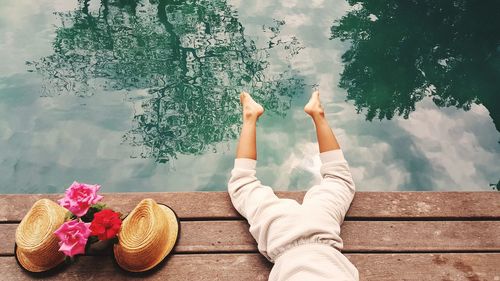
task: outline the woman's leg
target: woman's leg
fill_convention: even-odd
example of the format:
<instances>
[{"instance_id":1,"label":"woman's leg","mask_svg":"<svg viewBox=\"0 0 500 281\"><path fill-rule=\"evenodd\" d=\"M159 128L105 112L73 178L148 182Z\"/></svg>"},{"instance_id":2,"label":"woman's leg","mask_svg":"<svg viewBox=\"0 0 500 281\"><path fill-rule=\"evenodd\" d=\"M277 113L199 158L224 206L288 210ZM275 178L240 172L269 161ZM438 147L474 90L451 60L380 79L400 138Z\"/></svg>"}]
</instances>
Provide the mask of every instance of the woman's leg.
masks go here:
<instances>
[{"instance_id":1,"label":"woman's leg","mask_svg":"<svg viewBox=\"0 0 500 281\"><path fill-rule=\"evenodd\" d=\"M284 213L288 213L292 207L298 208L298 203L291 200L282 200L278 198L270 187L262 184L256 176L256 158L257 154L256 149L256 121L263 112L263 108L252 99L249 94L243 92L240 96L241 103L243 108L243 124L240 139L238 144L235 162L228 184L228 192L232 203L235 208L241 215L247 219L250 225L250 232L257 242L259 251L269 259L271 259L269 252L275 249L274 244L269 241L280 240L269 238L277 235L281 235L282 231L274 230L276 227L273 222ZM278 207L277 204L282 204L283 207Z\"/></svg>"},{"instance_id":2,"label":"woman's leg","mask_svg":"<svg viewBox=\"0 0 500 281\"><path fill-rule=\"evenodd\" d=\"M311 96L309 101L304 108L305 112L312 117L316 130L320 153L329 151L334 150L341 149L336 139L334 134L327 121L324 114L324 110L321 104L319 97L319 92L315 91Z\"/></svg>"},{"instance_id":3,"label":"woman's leg","mask_svg":"<svg viewBox=\"0 0 500 281\"><path fill-rule=\"evenodd\" d=\"M257 160L256 141L256 123L258 119L264 111L263 107L259 104L255 102L249 94L243 91L240 95L240 101L242 105L243 109L243 124L237 149L236 158L247 158Z\"/></svg>"},{"instance_id":4,"label":"woman's leg","mask_svg":"<svg viewBox=\"0 0 500 281\"><path fill-rule=\"evenodd\" d=\"M327 217L335 218L336 223L340 226L352 200L355 192L355 188L351 173L348 165L332 130L329 126L319 99L319 92L314 92L310 100L304 109L313 119L316 129L320 153L320 157L322 164L320 170L322 180L320 184L313 187L306 193L303 205L315 209L318 216L322 214L328 214ZM340 227L338 227L337 231L340 231Z\"/></svg>"}]
</instances>

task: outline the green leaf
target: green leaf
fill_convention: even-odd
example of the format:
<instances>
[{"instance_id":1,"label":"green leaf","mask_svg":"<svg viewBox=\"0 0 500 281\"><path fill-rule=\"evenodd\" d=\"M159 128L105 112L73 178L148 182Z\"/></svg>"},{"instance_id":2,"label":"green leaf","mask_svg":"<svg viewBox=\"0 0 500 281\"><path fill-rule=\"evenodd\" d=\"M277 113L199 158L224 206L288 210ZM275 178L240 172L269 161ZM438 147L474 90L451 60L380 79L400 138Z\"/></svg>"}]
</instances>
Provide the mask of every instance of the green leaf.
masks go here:
<instances>
[{"instance_id":1,"label":"green leaf","mask_svg":"<svg viewBox=\"0 0 500 281\"><path fill-rule=\"evenodd\" d=\"M92 221L94 218L95 213L99 212L104 209L106 208L106 204L102 203L98 203L93 205L92 205L84 216L81 217L82 221L87 222L92 222Z\"/></svg>"},{"instance_id":2,"label":"green leaf","mask_svg":"<svg viewBox=\"0 0 500 281\"><path fill-rule=\"evenodd\" d=\"M90 244L98 242L99 240L97 236L90 236L87 242L87 244Z\"/></svg>"},{"instance_id":3,"label":"green leaf","mask_svg":"<svg viewBox=\"0 0 500 281\"><path fill-rule=\"evenodd\" d=\"M98 236L90 236L87 241L86 245L85 246L85 253L88 253L92 244L97 242L100 240L96 237Z\"/></svg>"},{"instance_id":4,"label":"green leaf","mask_svg":"<svg viewBox=\"0 0 500 281\"><path fill-rule=\"evenodd\" d=\"M76 215L75 216L72 212L68 211L67 211L65 215L65 221L69 220L73 220L77 218Z\"/></svg>"}]
</instances>

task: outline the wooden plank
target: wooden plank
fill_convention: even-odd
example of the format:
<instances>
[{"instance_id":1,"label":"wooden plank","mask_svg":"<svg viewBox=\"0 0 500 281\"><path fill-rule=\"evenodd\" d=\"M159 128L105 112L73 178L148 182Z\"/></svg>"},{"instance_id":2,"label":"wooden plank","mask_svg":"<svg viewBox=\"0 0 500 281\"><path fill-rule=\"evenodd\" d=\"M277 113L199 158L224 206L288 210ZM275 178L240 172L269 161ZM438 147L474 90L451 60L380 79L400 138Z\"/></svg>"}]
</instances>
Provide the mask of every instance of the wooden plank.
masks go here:
<instances>
[{"instance_id":1,"label":"wooden plank","mask_svg":"<svg viewBox=\"0 0 500 281\"><path fill-rule=\"evenodd\" d=\"M249 227L246 221L186 221L181 223L181 235L174 251L179 253L192 252L248 252L250 251L257 252L257 247L255 241L248 231Z\"/></svg>"},{"instance_id":2,"label":"wooden plank","mask_svg":"<svg viewBox=\"0 0 500 281\"><path fill-rule=\"evenodd\" d=\"M347 218L365 219L376 218L414 218L421 219L425 218L462 219L481 218L500 219L500 192L490 192L357 192L352 205L347 215Z\"/></svg>"},{"instance_id":3,"label":"wooden plank","mask_svg":"<svg viewBox=\"0 0 500 281\"><path fill-rule=\"evenodd\" d=\"M347 221L343 224L341 236L344 240L344 252L431 252L468 251L473 252L500 251L500 221ZM182 221L181 226L181 235L174 252L179 253L235 252L257 252L256 243L248 231L248 224L244 221ZM15 238L15 224L0 224L0 255L12 255Z\"/></svg>"},{"instance_id":4,"label":"wooden plank","mask_svg":"<svg viewBox=\"0 0 500 281\"><path fill-rule=\"evenodd\" d=\"M390 219L431 218L454 219L500 219L500 192L358 192L347 215L347 219L362 219L385 218ZM234 209L226 192L188 192L168 193L115 193L105 194L104 202L110 206L125 213L131 211L142 198L152 198L160 202L170 205L182 219L237 219L241 218ZM19 222L24 215L36 200L43 198L49 198L55 200L62 196L58 194L42 194L26 195L14 194L10 195L0 195L0 222ZM278 196L285 198L291 198L300 202L305 192L277 192Z\"/></svg>"},{"instance_id":5,"label":"wooden plank","mask_svg":"<svg viewBox=\"0 0 500 281\"><path fill-rule=\"evenodd\" d=\"M155 193L103 193L104 198L103 202L114 209L123 213L129 213L143 198L152 198L159 202L169 205L177 214L181 219L208 218L241 218L233 208L226 192L168 192L157 192ZM0 222L11 221L20 221L35 201L41 198L48 198L54 200L61 198L62 194L14 194L12 195L0 195Z\"/></svg>"},{"instance_id":6,"label":"wooden plank","mask_svg":"<svg viewBox=\"0 0 500 281\"><path fill-rule=\"evenodd\" d=\"M355 254L347 255L348 257L358 269L360 274L360 280L374 281L393 280L418 281L425 280L458 281L467 281L500 280L500 253L482 254L364 254Z\"/></svg>"},{"instance_id":7,"label":"wooden plank","mask_svg":"<svg viewBox=\"0 0 500 281\"><path fill-rule=\"evenodd\" d=\"M344 241L344 252L439 252L462 251L480 252L491 251L500 251L500 221L347 221L342 225L341 232L341 236Z\"/></svg>"},{"instance_id":8,"label":"wooden plank","mask_svg":"<svg viewBox=\"0 0 500 281\"><path fill-rule=\"evenodd\" d=\"M133 275L125 273L117 268L113 263L111 257L101 256L83 257L76 263L51 276L46 276L43 280L128 280L145 279L149 280L220 281L251 281L266 280L272 265L258 254L196 254L194 255L174 255L158 270L147 275ZM428 280L461 281L500 280L500 253L477 253L475 254L350 254L346 255L358 269L360 274L360 280L367 281L397 281L401 280L414 281ZM0 257L0 270L3 279L12 281L29 279L31 277L18 267L13 257Z\"/></svg>"},{"instance_id":9,"label":"wooden plank","mask_svg":"<svg viewBox=\"0 0 500 281\"><path fill-rule=\"evenodd\" d=\"M81 257L76 264L72 264L61 271L51 276L45 276L44 280L101 280L114 281L146 279L149 280L180 280L187 281L191 280L195 281L234 280L243 281L247 280L258 281L263 281L267 280L269 270L271 265L261 256L257 254L241 254L231 255L211 254L209 255L183 255L173 256L157 271L145 276L128 274L119 269L113 262L111 257L105 256ZM19 268L13 257L0 257L0 267L4 280L12 281L29 279L31 276Z\"/></svg>"},{"instance_id":10,"label":"wooden plank","mask_svg":"<svg viewBox=\"0 0 500 281\"><path fill-rule=\"evenodd\" d=\"M248 231L249 225L244 221L182 221L180 228L181 232L178 243L174 249L175 253L212 252L258 252L255 241ZM18 224L0 224L0 255L14 255L15 232Z\"/></svg>"}]
</instances>

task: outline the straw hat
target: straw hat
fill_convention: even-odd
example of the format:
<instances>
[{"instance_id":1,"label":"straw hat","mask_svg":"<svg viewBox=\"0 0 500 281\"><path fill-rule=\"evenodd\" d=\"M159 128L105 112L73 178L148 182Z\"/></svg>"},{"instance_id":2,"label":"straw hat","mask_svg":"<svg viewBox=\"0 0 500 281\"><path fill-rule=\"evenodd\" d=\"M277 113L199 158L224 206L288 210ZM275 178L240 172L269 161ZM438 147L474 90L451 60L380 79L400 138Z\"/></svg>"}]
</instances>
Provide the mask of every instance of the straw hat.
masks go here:
<instances>
[{"instance_id":1,"label":"straw hat","mask_svg":"<svg viewBox=\"0 0 500 281\"><path fill-rule=\"evenodd\" d=\"M177 240L179 228L179 224L174 211L165 205L158 204L152 199L143 199L123 221L118 237L119 242L114 245L114 254L117 264L123 269L132 272L142 272L151 269L160 263L171 251Z\"/></svg>"},{"instance_id":2,"label":"straw hat","mask_svg":"<svg viewBox=\"0 0 500 281\"><path fill-rule=\"evenodd\" d=\"M55 267L65 260L65 255L59 251L58 239L54 232L64 223L67 210L56 203L48 199L40 199L34 204L22 220L17 228L15 238L16 247L15 254L20 265L25 269L32 272L41 272L46 271Z\"/></svg>"}]
</instances>

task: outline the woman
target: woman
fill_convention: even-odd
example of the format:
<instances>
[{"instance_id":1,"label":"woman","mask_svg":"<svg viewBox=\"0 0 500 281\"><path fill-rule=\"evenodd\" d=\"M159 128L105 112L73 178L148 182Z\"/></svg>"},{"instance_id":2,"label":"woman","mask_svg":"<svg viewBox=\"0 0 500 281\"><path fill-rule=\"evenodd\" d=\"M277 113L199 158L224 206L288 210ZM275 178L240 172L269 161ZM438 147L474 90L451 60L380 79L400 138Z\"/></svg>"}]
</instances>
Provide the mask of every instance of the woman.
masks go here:
<instances>
[{"instance_id":1,"label":"woman","mask_svg":"<svg viewBox=\"0 0 500 281\"><path fill-rule=\"evenodd\" d=\"M255 175L257 154L256 149L256 122L263 113L263 107L254 101L248 93L241 93L240 100L243 107L243 124L234 166L228 185L228 189L233 205L239 213L247 219L250 225L250 232L257 242L259 251L274 264L268 280L284 281L359 280L358 271L350 261L339 252L342 247L342 240L339 235L341 225L355 193L355 188L349 168L337 141L324 115L324 111L319 99L319 92L314 92L304 109L311 117L315 124L322 166L320 170L322 181L308 190L302 204L290 199L279 199L270 187L262 185Z\"/></svg>"}]
</instances>

